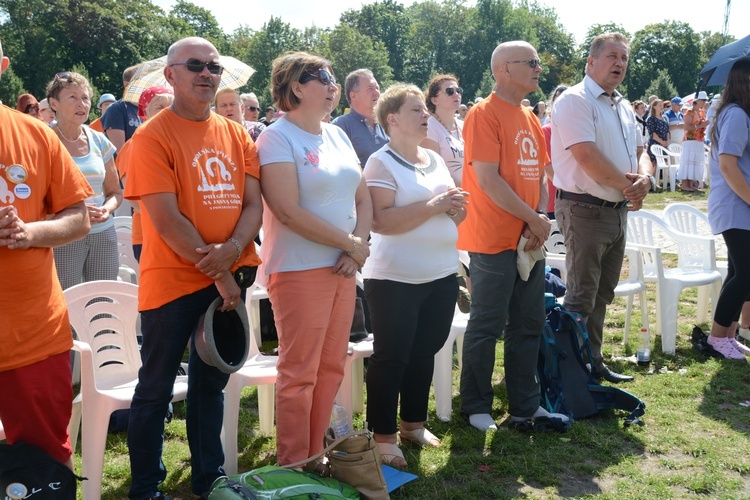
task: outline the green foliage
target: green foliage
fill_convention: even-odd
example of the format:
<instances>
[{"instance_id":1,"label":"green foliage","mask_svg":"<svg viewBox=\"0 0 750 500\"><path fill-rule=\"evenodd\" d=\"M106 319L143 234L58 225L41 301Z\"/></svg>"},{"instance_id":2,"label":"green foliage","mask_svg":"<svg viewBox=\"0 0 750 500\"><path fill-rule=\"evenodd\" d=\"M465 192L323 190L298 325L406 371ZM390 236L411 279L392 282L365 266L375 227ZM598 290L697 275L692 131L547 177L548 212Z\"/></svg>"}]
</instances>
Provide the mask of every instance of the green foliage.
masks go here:
<instances>
[{"instance_id":1,"label":"green foliage","mask_svg":"<svg viewBox=\"0 0 750 500\"><path fill-rule=\"evenodd\" d=\"M701 38L687 23L670 21L668 22L649 25L635 34L631 47L631 53L629 69L628 88L631 95L642 96L661 70L666 70L680 96L695 90L697 82L697 76L701 68Z\"/></svg>"},{"instance_id":2,"label":"green foliage","mask_svg":"<svg viewBox=\"0 0 750 500\"><path fill-rule=\"evenodd\" d=\"M645 102L647 102L648 96L652 95L656 95L661 99L667 101L678 94L672 82L669 73L665 68L658 71L657 77L639 98ZM631 97L635 98L636 94L631 94Z\"/></svg>"},{"instance_id":3,"label":"green foliage","mask_svg":"<svg viewBox=\"0 0 750 500\"><path fill-rule=\"evenodd\" d=\"M6 71L2 73L2 76L0 80L0 101L7 106L15 109L16 103L19 95L27 93L22 80L14 72L12 67L8 67Z\"/></svg>"}]
</instances>

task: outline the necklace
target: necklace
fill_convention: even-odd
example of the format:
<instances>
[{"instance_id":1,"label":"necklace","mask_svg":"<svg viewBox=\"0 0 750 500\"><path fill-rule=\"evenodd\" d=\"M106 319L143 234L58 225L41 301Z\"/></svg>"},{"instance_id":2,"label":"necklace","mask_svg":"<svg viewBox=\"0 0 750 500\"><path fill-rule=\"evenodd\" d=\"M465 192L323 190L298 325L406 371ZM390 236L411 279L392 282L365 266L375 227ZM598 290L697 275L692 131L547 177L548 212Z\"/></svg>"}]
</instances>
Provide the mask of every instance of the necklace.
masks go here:
<instances>
[{"instance_id":1,"label":"necklace","mask_svg":"<svg viewBox=\"0 0 750 500\"><path fill-rule=\"evenodd\" d=\"M57 131L61 137L62 138L68 142L73 143L80 139L83 134L83 129L81 128L79 129L79 133L77 137L76 138L72 140L67 138L62 132L61 128L59 126L55 127Z\"/></svg>"},{"instance_id":2,"label":"necklace","mask_svg":"<svg viewBox=\"0 0 750 500\"><path fill-rule=\"evenodd\" d=\"M452 124L454 128L451 128L443 122L437 113L433 113L432 115L446 130L449 134L451 136L463 144L463 139L456 124L455 118L453 118Z\"/></svg>"},{"instance_id":3,"label":"necklace","mask_svg":"<svg viewBox=\"0 0 750 500\"><path fill-rule=\"evenodd\" d=\"M450 127L446 124L445 124L437 113L433 113L433 115L432 115L444 128L450 132L452 132L456 129L455 122L456 121L452 121L453 128Z\"/></svg>"},{"instance_id":4,"label":"necklace","mask_svg":"<svg viewBox=\"0 0 750 500\"><path fill-rule=\"evenodd\" d=\"M400 156L411 163L411 160L404 154L392 144L389 143L389 147L392 149ZM417 162L415 163L420 163L422 162L422 158L420 157L419 150L417 150Z\"/></svg>"}]
</instances>

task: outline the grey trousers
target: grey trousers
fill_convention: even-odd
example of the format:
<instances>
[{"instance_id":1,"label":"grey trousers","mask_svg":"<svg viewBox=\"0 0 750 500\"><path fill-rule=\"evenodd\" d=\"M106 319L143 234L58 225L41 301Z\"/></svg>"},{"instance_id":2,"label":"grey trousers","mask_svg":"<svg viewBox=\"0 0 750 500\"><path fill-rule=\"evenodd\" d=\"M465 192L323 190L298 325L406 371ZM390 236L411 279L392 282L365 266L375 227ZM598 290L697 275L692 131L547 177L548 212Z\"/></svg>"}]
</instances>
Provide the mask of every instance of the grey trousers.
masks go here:
<instances>
[{"instance_id":1,"label":"grey trousers","mask_svg":"<svg viewBox=\"0 0 750 500\"><path fill-rule=\"evenodd\" d=\"M463 345L463 361L460 384L462 411L464 415L491 413L494 394L492 384L492 376L494 371L496 342L503 335L505 344L504 355L504 365L510 415L518 417L531 417L540 405L540 391L537 373L537 360L540 342L540 336L545 320L544 295L544 261L538 261L533 268L528 281L521 280L516 269L516 252L512 250L494 254L471 253L470 270L472 290L471 310Z\"/></svg>"},{"instance_id":2,"label":"grey trousers","mask_svg":"<svg viewBox=\"0 0 750 500\"><path fill-rule=\"evenodd\" d=\"M627 223L627 208L614 208L602 207L561 199L556 199L556 218L564 238L566 248L567 288L564 305L567 310L579 313L584 317L591 345L591 350L596 371L602 370L605 366L601 350L603 339L603 328L607 305L614 299L614 290L619 280L625 250Z\"/></svg>"}]
</instances>

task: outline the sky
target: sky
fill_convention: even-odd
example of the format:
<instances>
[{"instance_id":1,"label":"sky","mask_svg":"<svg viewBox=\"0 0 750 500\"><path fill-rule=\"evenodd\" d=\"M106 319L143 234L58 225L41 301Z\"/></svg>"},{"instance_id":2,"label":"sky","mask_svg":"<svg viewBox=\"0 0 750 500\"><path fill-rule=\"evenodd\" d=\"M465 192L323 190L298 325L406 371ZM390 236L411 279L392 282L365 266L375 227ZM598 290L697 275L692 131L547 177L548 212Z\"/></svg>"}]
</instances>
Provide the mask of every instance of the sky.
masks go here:
<instances>
[{"instance_id":1,"label":"sky","mask_svg":"<svg viewBox=\"0 0 750 500\"><path fill-rule=\"evenodd\" d=\"M540 4L553 8L557 11L559 21L567 31L573 34L577 43L582 43L589 27L594 24L618 23L632 34L649 24L659 23L667 19L689 23L696 32L708 31L722 32L726 2L722 0L707 1L703 0L630 0L608 4L600 0L537 0ZM230 33L240 25L246 25L253 29L260 29L271 16L279 17L294 27L300 29L313 25L323 28L336 26L342 13L350 9L359 9L363 4L374 3L374 0L284 0L264 1L252 0L248 2L205 0L189 0L212 12L226 33ZM750 34L750 0L732 0L728 33L739 39ZM151 0L168 12L175 0ZM408 7L415 0L396 0ZM476 0L467 0L466 5L474 5Z\"/></svg>"}]
</instances>

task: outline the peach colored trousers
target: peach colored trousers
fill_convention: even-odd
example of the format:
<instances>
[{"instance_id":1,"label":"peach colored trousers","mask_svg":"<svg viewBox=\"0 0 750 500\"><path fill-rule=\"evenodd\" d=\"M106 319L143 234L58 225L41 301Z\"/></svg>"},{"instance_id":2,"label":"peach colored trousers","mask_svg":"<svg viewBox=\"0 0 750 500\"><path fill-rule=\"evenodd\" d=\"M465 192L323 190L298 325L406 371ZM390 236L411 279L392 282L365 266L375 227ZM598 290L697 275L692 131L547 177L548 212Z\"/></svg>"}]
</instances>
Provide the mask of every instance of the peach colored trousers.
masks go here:
<instances>
[{"instance_id":1,"label":"peach colored trousers","mask_svg":"<svg viewBox=\"0 0 750 500\"><path fill-rule=\"evenodd\" d=\"M277 431L277 459L279 465L289 464L306 458L322 450L325 431L329 425L333 403L343 377L356 293L356 280L333 274L331 267L308 270L274 273L268 279L268 293L273 307L279 342L278 378L276 383Z\"/></svg>"}]
</instances>

